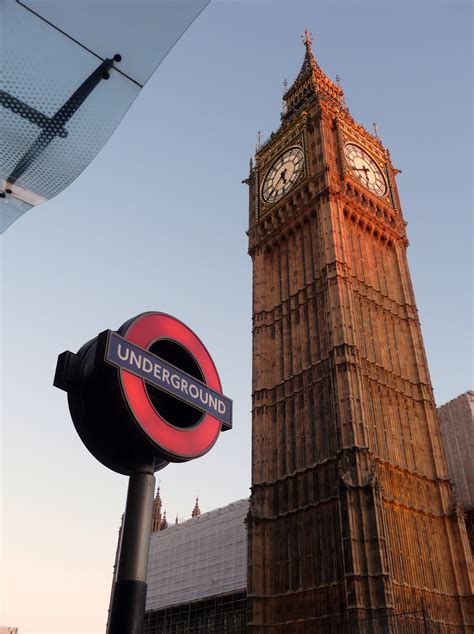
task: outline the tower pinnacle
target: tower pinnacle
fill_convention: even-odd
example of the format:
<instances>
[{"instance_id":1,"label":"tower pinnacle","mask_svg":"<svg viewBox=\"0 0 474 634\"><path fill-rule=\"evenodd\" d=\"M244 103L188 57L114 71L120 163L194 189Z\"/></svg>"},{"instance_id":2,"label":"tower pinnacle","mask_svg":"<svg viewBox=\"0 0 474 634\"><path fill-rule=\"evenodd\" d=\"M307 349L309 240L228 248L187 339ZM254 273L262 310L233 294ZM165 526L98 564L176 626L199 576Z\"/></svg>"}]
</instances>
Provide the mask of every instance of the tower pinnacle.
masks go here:
<instances>
[{"instance_id":1,"label":"tower pinnacle","mask_svg":"<svg viewBox=\"0 0 474 634\"><path fill-rule=\"evenodd\" d=\"M293 83L286 91L283 98L285 102L282 115L282 120L290 120L295 114L308 107L314 99L329 101L336 107L340 107L343 96L343 92L340 86L330 80L318 65L312 49L313 38L309 30L305 29L302 40L306 50L302 66L298 75Z\"/></svg>"},{"instance_id":2,"label":"tower pinnacle","mask_svg":"<svg viewBox=\"0 0 474 634\"><path fill-rule=\"evenodd\" d=\"M312 53L312 39L313 41L312 35L308 29L305 29L304 34L301 36L304 44L308 53Z\"/></svg>"},{"instance_id":3,"label":"tower pinnacle","mask_svg":"<svg viewBox=\"0 0 474 634\"><path fill-rule=\"evenodd\" d=\"M160 486L158 485L156 496L153 503L153 513L152 528L152 532L158 532L161 527L162 517L161 513L162 507L162 503L160 495Z\"/></svg>"},{"instance_id":4,"label":"tower pinnacle","mask_svg":"<svg viewBox=\"0 0 474 634\"><path fill-rule=\"evenodd\" d=\"M160 530L164 530L164 529L168 528L168 524L166 515L166 511L164 511L163 518L160 525Z\"/></svg>"},{"instance_id":5,"label":"tower pinnacle","mask_svg":"<svg viewBox=\"0 0 474 634\"><path fill-rule=\"evenodd\" d=\"M191 517L194 518L200 515L201 513L201 509L200 511L198 497L196 497L196 501Z\"/></svg>"}]
</instances>

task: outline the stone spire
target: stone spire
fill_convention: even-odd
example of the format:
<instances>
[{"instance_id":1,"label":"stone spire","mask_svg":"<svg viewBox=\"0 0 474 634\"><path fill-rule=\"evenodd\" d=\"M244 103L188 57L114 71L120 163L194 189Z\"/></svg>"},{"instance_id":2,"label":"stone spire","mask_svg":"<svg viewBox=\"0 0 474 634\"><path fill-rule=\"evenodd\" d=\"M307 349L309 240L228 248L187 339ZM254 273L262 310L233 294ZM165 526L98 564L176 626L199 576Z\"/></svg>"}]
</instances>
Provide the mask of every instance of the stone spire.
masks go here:
<instances>
[{"instance_id":1,"label":"stone spire","mask_svg":"<svg viewBox=\"0 0 474 634\"><path fill-rule=\"evenodd\" d=\"M163 518L161 521L160 530L163 530L169 527L168 526L166 515L166 511L164 511Z\"/></svg>"},{"instance_id":2,"label":"stone spire","mask_svg":"<svg viewBox=\"0 0 474 634\"><path fill-rule=\"evenodd\" d=\"M306 29L302 38L306 51L302 66L296 79L283 96L286 106L282 115L282 120L287 120L311 103L317 97L330 101L336 105L340 106L343 99L343 91L339 86L328 78L319 66L314 55L312 47L312 34Z\"/></svg>"},{"instance_id":3,"label":"stone spire","mask_svg":"<svg viewBox=\"0 0 474 634\"><path fill-rule=\"evenodd\" d=\"M191 517L194 518L200 515L201 513L201 509L200 511L198 497L196 497L196 501L195 504Z\"/></svg>"},{"instance_id":4,"label":"stone spire","mask_svg":"<svg viewBox=\"0 0 474 634\"><path fill-rule=\"evenodd\" d=\"M162 517L161 513L162 507L162 503L160 495L160 486L158 486L156 496L153 503L153 511L152 528L152 532L157 532L161 529Z\"/></svg>"}]
</instances>

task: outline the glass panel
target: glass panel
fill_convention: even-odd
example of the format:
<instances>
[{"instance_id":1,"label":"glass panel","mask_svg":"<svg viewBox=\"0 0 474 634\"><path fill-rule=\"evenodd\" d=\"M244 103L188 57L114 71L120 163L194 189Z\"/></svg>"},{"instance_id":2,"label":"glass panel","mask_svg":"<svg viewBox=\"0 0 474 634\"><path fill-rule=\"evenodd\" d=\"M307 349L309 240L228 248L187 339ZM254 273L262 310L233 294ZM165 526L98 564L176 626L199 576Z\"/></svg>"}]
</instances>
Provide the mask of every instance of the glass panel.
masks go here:
<instances>
[{"instance_id":1,"label":"glass panel","mask_svg":"<svg viewBox=\"0 0 474 634\"><path fill-rule=\"evenodd\" d=\"M102 58L111 57L118 52L122 57L120 69L143 86L172 47L196 17L208 5L209 0L81 0L57 2L59 0L22 0L22 4L34 11Z\"/></svg>"},{"instance_id":2,"label":"glass panel","mask_svg":"<svg viewBox=\"0 0 474 634\"><path fill-rule=\"evenodd\" d=\"M29 208L60 193L80 174L103 146L118 124L143 85L178 38L209 0L183 0L143 2L119 2L112 0L97 2L55 2L30 0L27 6L13 0L0 0L0 82L0 190L0 233ZM120 54L121 60L111 61L115 54Z\"/></svg>"},{"instance_id":3,"label":"glass panel","mask_svg":"<svg viewBox=\"0 0 474 634\"><path fill-rule=\"evenodd\" d=\"M8 196L4 199L0 200L0 234L4 232L7 228L33 206L12 196Z\"/></svg>"}]
</instances>

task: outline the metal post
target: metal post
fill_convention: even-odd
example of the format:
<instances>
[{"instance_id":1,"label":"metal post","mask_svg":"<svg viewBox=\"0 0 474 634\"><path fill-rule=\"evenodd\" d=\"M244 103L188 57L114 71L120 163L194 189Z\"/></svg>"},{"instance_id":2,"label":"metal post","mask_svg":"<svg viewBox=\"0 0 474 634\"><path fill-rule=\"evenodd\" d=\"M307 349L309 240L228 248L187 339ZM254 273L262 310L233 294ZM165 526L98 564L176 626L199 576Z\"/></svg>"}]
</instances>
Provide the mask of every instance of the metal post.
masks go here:
<instances>
[{"instance_id":1,"label":"metal post","mask_svg":"<svg viewBox=\"0 0 474 634\"><path fill-rule=\"evenodd\" d=\"M131 474L129 481L120 555L119 559L117 579L114 590L110 617L109 634L143 634L147 582L147 572L152 521L153 501L155 482L153 465L141 471Z\"/></svg>"}]
</instances>

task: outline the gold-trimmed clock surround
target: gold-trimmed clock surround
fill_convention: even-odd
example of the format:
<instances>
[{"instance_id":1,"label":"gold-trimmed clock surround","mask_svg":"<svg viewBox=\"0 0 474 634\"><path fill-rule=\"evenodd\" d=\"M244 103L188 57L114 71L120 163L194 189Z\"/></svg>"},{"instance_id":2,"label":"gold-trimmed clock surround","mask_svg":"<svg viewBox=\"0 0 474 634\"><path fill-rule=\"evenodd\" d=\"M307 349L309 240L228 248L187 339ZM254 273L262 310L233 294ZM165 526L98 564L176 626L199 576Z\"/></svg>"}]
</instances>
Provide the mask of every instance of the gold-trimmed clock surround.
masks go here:
<instances>
[{"instance_id":1,"label":"gold-trimmed clock surround","mask_svg":"<svg viewBox=\"0 0 474 634\"><path fill-rule=\"evenodd\" d=\"M276 205L302 181L306 178L308 172L306 132L306 113L304 113L298 123L279 139L275 139L268 147L264 146L256 155L257 180L256 195L256 218L258 219L264 216L272 207ZM263 187L266 179L273 167L287 152L295 147L302 153L302 167L298 172L298 176L288 189L280 196L275 199L265 199L262 195Z\"/></svg>"},{"instance_id":2,"label":"gold-trimmed clock surround","mask_svg":"<svg viewBox=\"0 0 474 634\"><path fill-rule=\"evenodd\" d=\"M380 170L384 178L386 185L386 190L383 195L379 195L364 186L364 189L381 200L389 204L396 212L401 210L394 191L393 175L388 167L390 159L387 153L387 149L383 147L379 139L374 139L362 126L349 125L347 121L340 116L335 118L335 125L343 174L354 176L345 154L344 148L348 144L352 144L359 147L372 158ZM356 178L359 184L363 187L363 182Z\"/></svg>"},{"instance_id":3,"label":"gold-trimmed clock surround","mask_svg":"<svg viewBox=\"0 0 474 634\"><path fill-rule=\"evenodd\" d=\"M387 193L388 190L387 181L382 169L376 160L372 157L370 153L358 144L347 140L344 144L344 156L350 171L361 184L367 189L376 195L383 198Z\"/></svg>"},{"instance_id":4,"label":"gold-trimmed clock surround","mask_svg":"<svg viewBox=\"0 0 474 634\"><path fill-rule=\"evenodd\" d=\"M277 202L287 194L298 182L304 174L304 165L305 161L303 147L296 145L288 148L273 162L263 178L261 183L260 194L261 200L269 205Z\"/></svg>"}]
</instances>

